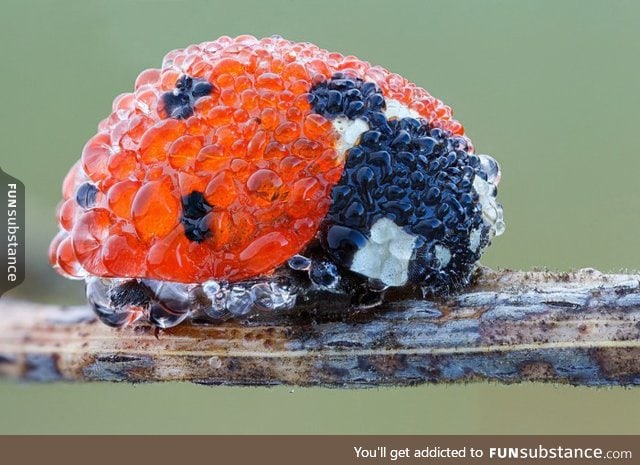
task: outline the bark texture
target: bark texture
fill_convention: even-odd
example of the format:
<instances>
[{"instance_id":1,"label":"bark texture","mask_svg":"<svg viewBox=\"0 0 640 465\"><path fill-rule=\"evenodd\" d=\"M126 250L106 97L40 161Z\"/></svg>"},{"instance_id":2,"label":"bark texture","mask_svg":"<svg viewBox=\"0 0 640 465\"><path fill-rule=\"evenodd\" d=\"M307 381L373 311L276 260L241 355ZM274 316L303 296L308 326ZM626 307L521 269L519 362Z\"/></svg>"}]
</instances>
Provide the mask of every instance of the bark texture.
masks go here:
<instances>
[{"instance_id":1,"label":"bark texture","mask_svg":"<svg viewBox=\"0 0 640 465\"><path fill-rule=\"evenodd\" d=\"M32 381L110 381L151 382L181 380L207 384L244 385L321 385L347 388L444 382L493 381L510 384L529 380L588 385L640 385L640 276L628 274L606 275L591 269L568 273L481 270L474 284L462 293L435 300L409 294L388 295L388 302L369 310L341 311L330 298L303 303L296 310L283 315L212 325L189 324L156 333L150 326L141 325L115 330L96 321L88 307L61 307L0 299L0 376Z\"/></svg>"}]
</instances>

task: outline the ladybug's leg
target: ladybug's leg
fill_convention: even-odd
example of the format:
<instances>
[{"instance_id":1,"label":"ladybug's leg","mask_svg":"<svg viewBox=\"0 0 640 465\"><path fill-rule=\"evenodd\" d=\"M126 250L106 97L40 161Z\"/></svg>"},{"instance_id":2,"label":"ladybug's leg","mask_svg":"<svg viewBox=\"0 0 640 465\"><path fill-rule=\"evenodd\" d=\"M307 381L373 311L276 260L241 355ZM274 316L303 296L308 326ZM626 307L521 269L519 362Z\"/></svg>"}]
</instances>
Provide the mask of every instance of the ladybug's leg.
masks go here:
<instances>
[{"instance_id":1,"label":"ladybug's leg","mask_svg":"<svg viewBox=\"0 0 640 465\"><path fill-rule=\"evenodd\" d=\"M97 277L87 277L86 282L86 295L89 303L100 320L111 327L121 327L131 323L143 317L150 300L146 290L135 280L104 279Z\"/></svg>"}]
</instances>

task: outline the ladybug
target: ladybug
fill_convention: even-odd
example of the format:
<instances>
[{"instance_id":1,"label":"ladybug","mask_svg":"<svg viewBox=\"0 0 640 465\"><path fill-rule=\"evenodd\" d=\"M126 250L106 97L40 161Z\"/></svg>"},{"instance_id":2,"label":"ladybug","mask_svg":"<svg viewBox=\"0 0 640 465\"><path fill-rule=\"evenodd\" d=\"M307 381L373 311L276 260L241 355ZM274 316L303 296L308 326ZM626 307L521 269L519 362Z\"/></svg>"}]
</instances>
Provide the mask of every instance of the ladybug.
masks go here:
<instances>
[{"instance_id":1,"label":"ladybug","mask_svg":"<svg viewBox=\"0 0 640 465\"><path fill-rule=\"evenodd\" d=\"M63 276L85 280L88 300L100 318L109 325L122 326L141 319L165 329L197 314L220 320L291 308L302 285L332 293L362 287L379 292L389 287L416 286L436 293L452 291L467 284L484 247L504 230L502 207L495 199L501 171L493 158L476 154L460 123L452 118L451 108L399 75L350 56L329 52L309 43L296 43L277 37L258 39L245 35L234 38L224 37L167 53L160 69L144 70L136 79L134 91L119 96L63 182L63 199L56 213L60 230L50 245L50 262Z\"/></svg>"}]
</instances>

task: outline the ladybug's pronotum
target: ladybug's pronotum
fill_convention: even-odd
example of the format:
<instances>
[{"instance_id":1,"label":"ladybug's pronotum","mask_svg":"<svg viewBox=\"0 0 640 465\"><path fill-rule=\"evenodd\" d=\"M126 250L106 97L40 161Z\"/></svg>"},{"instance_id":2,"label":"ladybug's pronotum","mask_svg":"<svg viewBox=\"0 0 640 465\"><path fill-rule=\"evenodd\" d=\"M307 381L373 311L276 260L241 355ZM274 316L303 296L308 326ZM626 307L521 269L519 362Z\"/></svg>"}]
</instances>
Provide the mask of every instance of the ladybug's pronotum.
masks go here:
<instances>
[{"instance_id":1,"label":"ladybug's pronotum","mask_svg":"<svg viewBox=\"0 0 640 465\"><path fill-rule=\"evenodd\" d=\"M300 286L334 292L357 288L378 292L390 286L418 286L437 294L466 285L483 249L504 230L501 206L495 200L500 171L496 162L486 155L475 155L461 124L452 118L450 108L421 88L398 75L353 57L328 52L308 43L295 43L276 37L259 40L247 35L234 38L225 37L168 53L159 69L144 70L137 78L134 91L116 97L111 114L102 121L63 183L63 197L57 214L60 230L50 246L50 261L62 275L86 280L87 298L103 322L118 327L142 318L160 327L171 327L196 313L216 320L293 307Z\"/></svg>"}]
</instances>

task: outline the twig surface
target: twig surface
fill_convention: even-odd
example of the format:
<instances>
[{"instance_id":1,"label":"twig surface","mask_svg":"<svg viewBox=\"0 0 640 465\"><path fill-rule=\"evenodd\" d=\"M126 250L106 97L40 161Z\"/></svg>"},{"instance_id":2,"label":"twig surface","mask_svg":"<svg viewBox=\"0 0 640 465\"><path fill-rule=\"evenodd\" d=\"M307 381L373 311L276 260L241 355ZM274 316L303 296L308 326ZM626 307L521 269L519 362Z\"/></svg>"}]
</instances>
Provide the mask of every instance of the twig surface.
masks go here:
<instances>
[{"instance_id":1,"label":"twig surface","mask_svg":"<svg viewBox=\"0 0 640 465\"><path fill-rule=\"evenodd\" d=\"M511 383L528 380L561 382L579 385L640 385L640 275L606 275L590 269L569 273L494 271L483 269L474 285L462 293L437 301L406 296L366 311L348 313L331 311L332 302L325 300L311 304L317 308L275 318L210 325L184 325L160 332L157 337L150 326L137 326L116 330L95 321L87 307L64 308L0 299L0 376L36 381L91 381L95 380L145 382L178 380L209 384L244 385L292 384L352 387L488 380Z\"/></svg>"}]
</instances>

